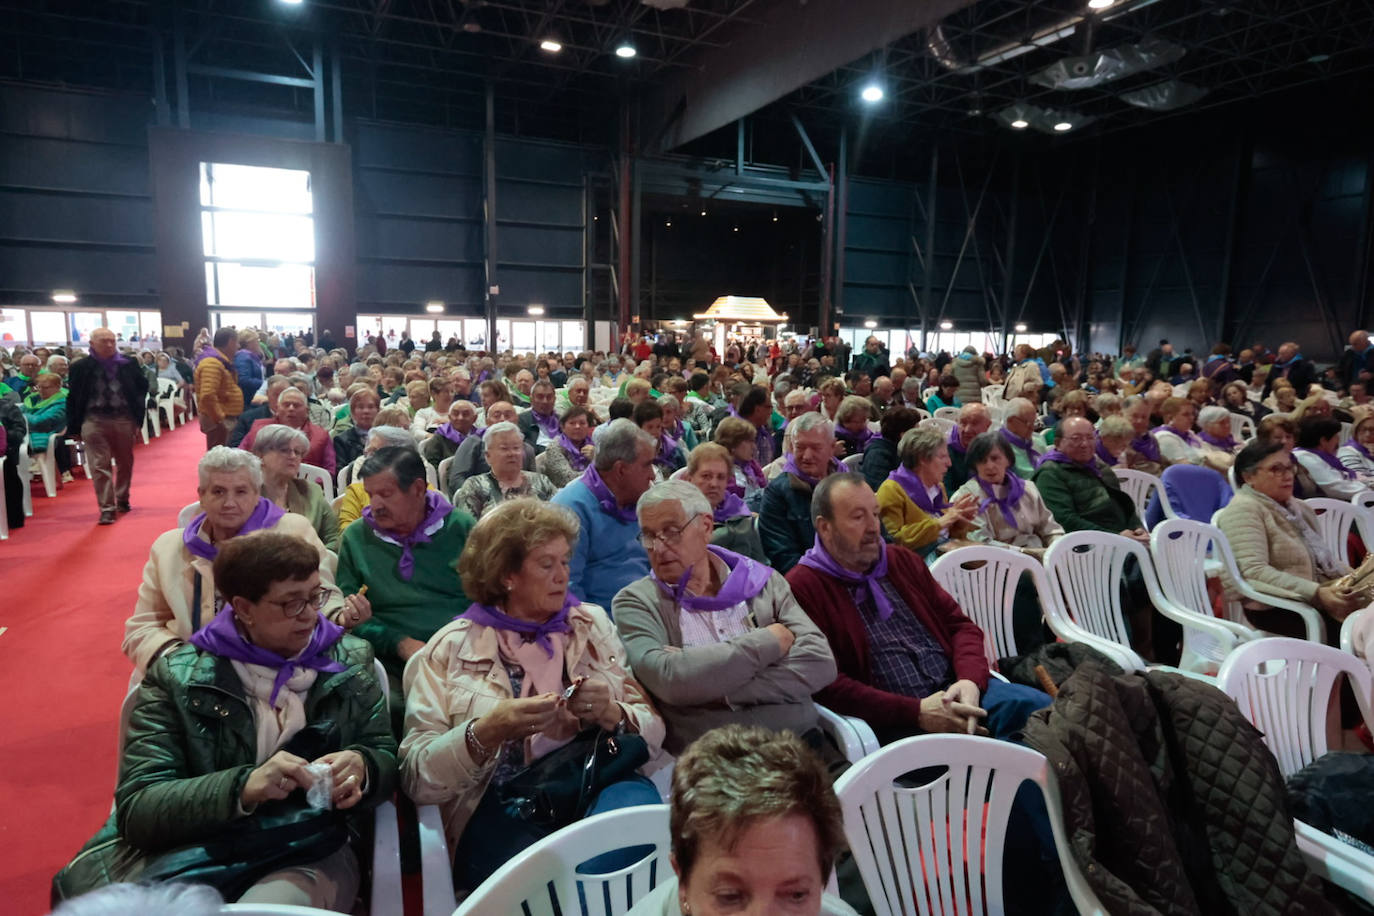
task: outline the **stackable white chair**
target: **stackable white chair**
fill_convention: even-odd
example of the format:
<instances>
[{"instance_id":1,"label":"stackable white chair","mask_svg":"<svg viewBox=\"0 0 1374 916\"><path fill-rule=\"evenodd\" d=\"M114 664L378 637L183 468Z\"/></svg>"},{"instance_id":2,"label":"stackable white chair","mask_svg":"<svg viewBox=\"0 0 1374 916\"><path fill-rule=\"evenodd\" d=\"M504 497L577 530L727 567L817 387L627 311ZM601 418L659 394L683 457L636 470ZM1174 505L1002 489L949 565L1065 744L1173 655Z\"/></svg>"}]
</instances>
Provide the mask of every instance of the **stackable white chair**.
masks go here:
<instances>
[{"instance_id":1,"label":"stackable white chair","mask_svg":"<svg viewBox=\"0 0 1374 916\"><path fill-rule=\"evenodd\" d=\"M1341 674L1348 679L1366 726L1374 727L1370 704L1374 675L1365 663L1338 649L1308 641L1279 637L1257 640L1236 650L1222 666L1217 686L1236 701L1243 715L1261 731L1265 743L1276 759L1285 780L1328 751L1328 713L1331 702L1339 702L1334 689ZM1374 902L1374 857L1301 821L1295 821L1298 846L1311 870L1364 900Z\"/></svg>"},{"instance_id":2,"label":"stackable white chair","mask_svg":"<svg viewBox=\"0 0 1374 916\"><path fill-rule=\"evenodd\" d=\"M1167 516L1172 517L1173 509L1169 504L1163 484L1159 477L1141 471L1121 468L1112 468L1113 472L1119 481L1122 491L1131 497L1136 506L1138 514L1143 521L1152 493L1158 492L1161 506Z\"/></svg>"},{"instance_id":3,"label":"stackable white chair","mask_svg":"<svg viewBox=\"0 0 1374 916\"><path fill-rule=\"evenodd\" d=\"M298 472L298 477L318 484L323 489L326 501L332 501L334 497L334 482L330 474L323 468L313 465L302 463Z\"/></svg>"},{"instance_id":4,"label":"stackable white chair","mask_svg":"<svg viewBox=\"0 0 1374 916\"><path fill-rule=\"evenodd\" d=\"M845 456L841 461L847 471L859 471L861 467L863 457L863 453L859 453Z\"/></svg>"},{"instance_id":5,"label":"stackable white chair","mask_svg":"<svg viewBox=\"0 0 1374 916\"><path fill-rule=\"evenodd\" d=\"M865 720L855 717L841 715L816 702L815 706L822 731L833 739L848 761L855 763L879 749L880 745L872 728Z\"/></svg>"},{"instance_id":6,"label":"stackable white chair","mask_svg":"<svg viewBox=\"0 0 1374 916\"><path fill-rule=\"evenodd\" d=\"M1374 548L1374 525L1368 515L1351 501L1322 498L1304 499L1305 504L1317 515L1317 527L1324 544L1338 561L1352 567L1355 565L1349 552L1347 536L1353 526L1367 546Z\"/></svg>"},{"instance_id":7,"label":"stackable white chair","mask_svg":"<svg viewBox=\"0 0 1374 916\"><path fill-rule=\"evenodd\" d=\"M7 508L7 501L3 484L0 482L0 540L8 539L9 535ZM3 481L5 464L8 459L8 455L0 455L0 481Z\"/></svg>"},{"instance_id":8,"label":"stackable white chair","mask_svg":"<svg viewBox=\"0 0 1374 916\"><path fill-rule=\"evenodd\" d=\"M437 468L438 489L442 492L445 497L451 499L453 493L449 490L448 483L448 473L455 456L451 456L441 460Z\"/></svg>"},{"instance_id":9,"label":"stackable white chair","mask_svg":"<svg viewBox=\"0 0 1374 916\"><path fill-rule=\"evenodd\" d=\"M1225 534L1216 523L1218 513L1213 514L1212 527L1216 529L1213 539L1213 560L1219 560L1229 580L1229 585L1243 597L1273 609L1287 610L1299 615L1303 623L1306 639L1320 643L1325 641L1325 624L1322 615L1314 608L1296 601L1261 592L1253 587L1241 574ZM1230 619L1240 622L1244 619L1238 606L1230 606Z\"/></svg>"},{"instance_id":10,"label":"stackable white chair","mask_svg":"<svg viewBox=\"0 0 1374 916\"><path fill-rule=\"evenodd\" d=\"M921 398L922 402L926 401L933 395L939 392L938 387L927 387L921 390Z\"/></svg>"},{"instance_id":11,"label":"stackable white chair","mask_svg":"<svg viewBox=\"0 0 1374 916\"><path fill-rule=\"evenodd\" d=\"M38 467L45 494L49 498L56 498L60 480L56 460L56 451L58 440L65 433L65 429L54 433L49 436L47 447L44 451L37 452L30 457Z\"/></svg>"},{"instance_id":12,"label":"stackable white chair","mask_svg":"<svg viewBox=\"0 0 1374 916\"><path fill-rule=\"evenodd\" d=\"M1358 651L1355 645L1355 633L1364 618L1371 613L1367 607L1354 612L1343 621L1339 641L1341 650L1351 654L1358 658L1363 658L1368 662L1374 662L1370 657L1366 647L1359 647L1367 651ZM4 506L0 504L0 511Z\"/></svg>"},{"instance_id":13,"label":"stackable white chair","mask_svg":"<svg viewBox=\"0 0 1374 916\"><path fill-rule=\"evenodd\" d=\"M880 915L954 916L1004 913L1003 862L1008 822L1015 796L1024 781L1036 783L1043 795L1066 885L1080 915L1103 916L1107 913L1078 868L1064 830L1059 790L1044 756L1029 748L988 738L950 734L926 734L895 742L850 768L834 784L843 812L845 834L875 911ZM911 786L896 780L914 771L935 768L944 771L924 785Z\"/></svg>"},{"instance_id":14,"label":"stackable white chair","mask_svg":"<svg viewBox=\"0 0 1374 916\"><path fill-rule=\"evenodd\" d=\"M946 419L957 422L961 408L955 407L940 407L935 410L934 415L937 418Z\"/></svg>"},{"instance_id":15,"label":"stackable white chair","mask_svg":"<svg viewBox=\"0 0 1374 916\"><path fill-rule=\"evenodd\" d=\"M1253 438L1256 433L1256 426L1252 418L1243 414L1230 413L1231 436L1239 442L1243 442Z\"/></svg>"},{"instance_id":16,"label":"stackable white chair","mask_svg":"<svg viewBox=\"0 0 1374 916\"><path fill-rule=\"evenodd\" d=\"M180 510L178 514L177 523L179 528L184 528L190 523L192 519L202 511L199 501L188 504Z\"/></svg>"},{"instance_id":17,"label":"stackable white chair","mask_svg":"<svg viewBox=\"0 0 1374 916\"><path fill-rule=\"evenodd\" d=\"M955 421L945 417L935 416L919 421L918 426L937 429L942 436L947 436L952 429L957 425Z\"/></svg>"},{"instance_id":18,"label":"stackable white chair","mask_svg":"<svg viewBox=\"0 0 1374 916\"><path fill-rule=\"evenodd\" d=\"M179 395L179 385L171 379L158 379L157 392L155 401L156 409L166 411L168 429L176 429L176 408L185 407Z\"/></svg>"},{"instance_id":19,"label":"stackable white chair","mask_svg":"<svg viewBox=\"0 0 1374 916\"><path fill-rule=\"evenodd\" d=\"M955 549L939 557L929 568L933 576L970 619L977 623L984 635L985 655L989 663L1019 654L1014 635L1013 607L1016 589L1023 575L1030 575L1043 609L1056 600L1041 563L1026 554L994 546L969 546ZM1139 659L1108 652L1115 662L1129 668L1135 666ZM1065 633L1077 631L1077 627L1070 622Z\"/></svg>"},{"instance_id":20,"label":"stackable white chair","mask_svg":"<svg viewBox=\"0 0 1374 916\"><path fill-rule=\"evenodd\" d=\"M29 437L27 431L16 456L16 464L18 475L22 485L22 504L25 517L30 517L34 515L32 495L32 463L21 458L29 453Z\"/></svg>"}]
</instances>

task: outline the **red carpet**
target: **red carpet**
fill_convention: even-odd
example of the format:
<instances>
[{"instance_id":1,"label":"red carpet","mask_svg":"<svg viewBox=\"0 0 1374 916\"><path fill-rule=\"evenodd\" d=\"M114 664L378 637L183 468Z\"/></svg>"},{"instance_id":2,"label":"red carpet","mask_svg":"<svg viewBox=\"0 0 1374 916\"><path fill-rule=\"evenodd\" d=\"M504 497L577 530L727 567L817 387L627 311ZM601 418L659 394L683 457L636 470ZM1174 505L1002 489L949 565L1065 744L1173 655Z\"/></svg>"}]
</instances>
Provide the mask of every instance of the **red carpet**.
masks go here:
<instances>
[{"instance_id":1,"label":"red carpet","mask_svg":"<svg viewBox=\"0 0 1374 916\"><path fill-rule=\"evenodd\" d=\"M0 739L0 912L25 916L46 913L50 878L103 823L110 810L116 767L117 720L132 667L120 650L123 624L132 611L149 546L158 534L175 526L178 510L195 499L196 462L204 450L204 437L194 424L168 432L148 445L136 446L131 501L134 510L112 526L100 528L92 484L79 476L50 500L35 486L34 514L0 546L0 691L5 707Z\"/></svg>"}]
</instances>

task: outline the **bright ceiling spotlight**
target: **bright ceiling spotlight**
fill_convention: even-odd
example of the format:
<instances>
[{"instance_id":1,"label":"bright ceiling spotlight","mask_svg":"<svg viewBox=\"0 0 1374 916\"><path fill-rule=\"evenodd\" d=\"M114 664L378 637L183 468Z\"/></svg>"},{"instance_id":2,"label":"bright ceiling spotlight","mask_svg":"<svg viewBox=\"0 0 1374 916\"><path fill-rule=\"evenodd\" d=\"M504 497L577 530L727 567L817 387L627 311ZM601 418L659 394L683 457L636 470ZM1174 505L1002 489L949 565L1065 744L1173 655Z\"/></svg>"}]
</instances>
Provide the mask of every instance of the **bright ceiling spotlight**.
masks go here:
<instances>
[{"instance_id":1,"label":"bright ceiling spotlight","mask_svg":"<svg viewBox=\"0 0 1374 916\"><path fill-rule=\"evenodd\" d=\"M862 90L860 95L863 101L872 104L881 101L884 97L884 90L876 84L868 84Z\"/></svg>"},{"instance_id":2,"label":"bright ceiling spotlight","mask_svg":"<svg viewBox=\"0 0 1374 916\"><path fill-rule=\"evenodd\" d=\"M665 228L671 228L672 226L672 221L668 219L665 223Z\"/></svg>"},{"instance_id":3,"label":"bright ceiling spotlight","mask_svg":"<svg viewBox=\"0 0 1374 916\"><path fill-rule=\"evenodd\" d=\"M952 330L954 326L952 321L945 320L941 322L939 326L943 330L947 331Z\"/></svg>"},{"instance_id":4,"label":"bright ceiling spotlight","mask_svg":"<svg viewBox=\"0 0 1374 916\"><path fill-rule=\"evenodd\" d=\"M700 216L704 217L707 215L707 211L703 209L703 210L700 211Z\"/></svg>"},{"instance_id":5,"label":"bright ceiling spotlight","mask_svg":"<svg viewBox=\"0 0 1374 916\"><path fill-rule=\"evenodd\" d=\"M444 311L445 305L442 301L433 300L426 303L425 309L429 313L441 313Z\"/></svg>"},{"instance_id":6,"label":"bright ceiling spotlight","mask_svg":"<svg viewBox=\"0 0 1374 916\"><path fill-rule=\"evenodd\" d=\"M627 38L619 42L615 49L616 56L625 59L635 58L637 50L631 41Z\"/></svg>"},{"instance_id":7,"label":"bright ceiling spotlight","mask_svg":"<svg viewBox=\"0 0 1374 916\"><path fill-rule=\"evenodd\" d=\"M545 312L545 308L541 305L530 305L527 309L527 314L534 316L542 316Z\"/></svg>"},{"instance_id":8,"label":"bright ceiling spotlight","mask_svg":"<svg viewBox=\"0 0 1374 916\"><path fill-rule=\"evenodd\" d=\"M1014 129L1021 130L1027 128L1029 125L1029 121L1024 118L1017 118L1011 121L1009 126Z\"/></svg>"},{"instance_id":9,"label":"bright ceiling spotlight","mask_svg":"<svg viewBox=\"0 0 1374 916\"><path fill-rule=\"evenodd\" d=\"M1114 5L1115 0L1088 0L1087 5L1089 9L1096 10L1104 10L1109 8Z\"/></svg>"},{"instance_id":10,"label":"bright ceiling spotlight","mask_svg":"<svg viewBox=\"0 0 1374 916\"><path fill-rule=\"evenodd\" d=\"M1053 125L1053 129L1057 132L1066 132L1073 129L1073 124L1068 121L1059 121Z\"/></svg>"},{"instance_id":11,"label":"bright ceiling spotlight","mask_svg":"<svg viewBox=\"0 0 1374 916\"><path fill-rule=\"evenodd\" d=\"M79 299L72 290L54 290L51 296L52 302L60 304L69 304L74 303Z\"/></svg>"},{"instance_id":12,"label":"bright ceiling spotlight","mask_svg":"<svg viewBox=\"0 0 1374 916\"><path fill-rule=\"evenodd\" d=\"M562 46L560 42L551 38L546 38L541 41L539 45L541 50L551 53L557 53L562 50Z\"/></svg>"},{"instance_id":13,"label":"bright ceiling spotlight","mask_svg":"<svg viewBox=\"0 0 1374 916\"><path fill-rule=\"evenodd\" d=\"M1023 323L1019 323L1014 326L1014 330L1018 333L1025 333L1028 329L1027 325Z\"/></svg>"},{"instance_id":14,"label":"bright ceiling spotlight","mask_svg":"<svg viewBox=\"0 0 1374 916\"><path fill-rule=\"evenodd\" d=\"M864 327L867 329L873 329L877 327L877 321L869 319L864 322Z\"/></svg>"},{"instance_id":15,"label":"bright ceiling spotlight","mask_svg":"<svg viewBox=\"0 0 1374 916\"><path fill-rule=\"evenodd\" d=\"M279 0L284 5L301 5L304 0Z\"/></svg>"}]
</instances>

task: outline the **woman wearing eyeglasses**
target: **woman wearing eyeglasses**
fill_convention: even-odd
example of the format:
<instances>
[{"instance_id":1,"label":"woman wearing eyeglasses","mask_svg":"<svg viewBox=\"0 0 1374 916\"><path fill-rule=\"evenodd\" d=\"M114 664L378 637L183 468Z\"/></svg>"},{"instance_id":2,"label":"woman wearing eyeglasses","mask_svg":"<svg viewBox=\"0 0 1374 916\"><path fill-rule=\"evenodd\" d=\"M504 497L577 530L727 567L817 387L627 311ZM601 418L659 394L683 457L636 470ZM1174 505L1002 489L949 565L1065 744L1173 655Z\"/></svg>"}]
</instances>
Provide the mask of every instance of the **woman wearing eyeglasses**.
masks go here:
<instances>
[{"instance_id":1,"label":"woman wearing eyeglasses","mask_svg":"<svg viewBox=\"0 0 1374 916\"><path fill-rule=\"evenodd\" d=\"M1294 462L1281 442L1258 439L1245 446L1234 463L1237 479L1244 483L1229 504L1216 515L1216 524L1227 535L1242 578L1258 591L1310 605L1325 616L1327 642L1336 645L1341 620L1368 602L1336 586L1335 581L1350 571L1342 557L1336 556L1322 542L1314 512L1300 499L1294 498ZM1271 608L1241 596L1228 580L1228 596L1240 601L1254 626L1272 633L1304 639L1305 631L1300 618L1292 612Z\"/></svg>"},{"instance_id":2,"label":"woman wearing eyeglasses","mask_svg":"<svg viewBox=\"0 0 1374 916\"><path fill-rule=\"evenodd\" d=\"M338 518L318 484L298 477L301 465L309 450L309 438L301 431L282 424L271 424L258 430L251 450L260 460L263 473L261 495L286 512L306 517L326 547L337 552L340 534Z\"/></svg>"},{"instance_id":3,"label":"woman wearing eyeglasses","mask_svg":"<svg viewBox=\"0 0 1374 916\"><path fill-rule=\"evenodd\" d=\"M54 882L55 896L68 897L117 881L187 880L216 886L230 902L307 906L349 913L359 890L359 860L350 842L352 819L392 795L396 777L396 745L368 645L322 617L320 607L328 590L322 586L316 549L289 535L264 531L231 540L219 552L212 567L224 604L207 626L154 664L141 684L124 740L112 818ZM305 790L326 779L316 803L307 803Z\"/></svg>"}]
</instances>

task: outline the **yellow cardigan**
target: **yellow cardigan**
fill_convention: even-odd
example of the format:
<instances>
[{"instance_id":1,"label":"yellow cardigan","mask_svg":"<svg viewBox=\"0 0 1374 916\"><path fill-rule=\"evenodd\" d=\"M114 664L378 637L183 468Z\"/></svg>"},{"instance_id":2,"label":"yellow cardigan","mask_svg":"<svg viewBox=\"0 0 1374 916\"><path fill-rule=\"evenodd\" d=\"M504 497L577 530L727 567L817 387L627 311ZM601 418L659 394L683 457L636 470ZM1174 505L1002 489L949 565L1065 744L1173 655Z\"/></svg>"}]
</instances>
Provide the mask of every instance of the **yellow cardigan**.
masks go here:
<instances>
[{"instance_id":1,"label":"yellow cardigan","mask_svg":"<svg viewBox=\"0 0 1374 916\"><path fill-rule=\"evenodd\" d=\"M888 479L881 484L876 493L881 520L885 529L894 542L917 552L923 551L939 540L942 533L938 520L916 505L897 482ZM953 538L963 537L973 526L963 522L957 522L949 529L949 536ZM941 483L941 493L945 492Z\"/></svg>"},{"instance_id":2,"label":"yellow cardigan","mask_svg":"<svg viewBox=\"0 0 1374 916\"><path fill-rule=\"evenodd\" d=\"M343 531L352 523L360 518L362 509L368 505L370 500L361 481L357 481L348 485L343 492L338 509L339 531L341 536ZM429 485L427 489L432 490L436 489L433 485Z\"/></svg>"}]
</instances>

